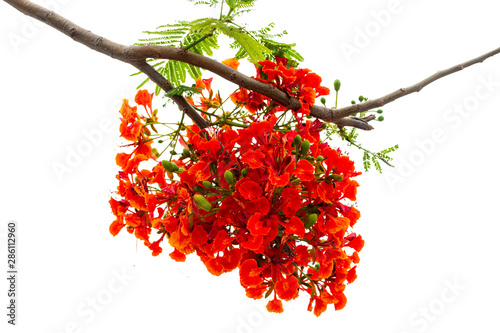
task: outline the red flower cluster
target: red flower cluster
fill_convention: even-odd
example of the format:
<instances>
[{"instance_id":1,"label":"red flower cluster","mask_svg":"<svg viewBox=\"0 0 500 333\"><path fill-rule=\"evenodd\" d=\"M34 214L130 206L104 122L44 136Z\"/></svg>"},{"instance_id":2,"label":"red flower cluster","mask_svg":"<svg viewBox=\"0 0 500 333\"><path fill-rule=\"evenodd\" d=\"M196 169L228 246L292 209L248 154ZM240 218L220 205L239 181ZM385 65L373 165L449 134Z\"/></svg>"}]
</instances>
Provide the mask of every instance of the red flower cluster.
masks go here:
<instances>
[{"instance_id":1,"label":"red flower cluster","mask_svg":"<svg viewBox=\"0 0 500 333\"><path fill-rule=\"evenodd\" d=\"M294 115L302 114L309 115L309 106L314 105L316 97L329 94L330 90L326 87L320 85L322 81L321 77L307 69L296 69L288 59L277 57L277 63L268 60L259 62L257 66L257 75L255 78L265 83L270 84L292 96L301 102L301 109L294 112ZM241 88L236 93L231 94L231 100L235 103L244 105L247 110L254 113L268 105L271 101L266 97L257 93ZM273 109L271 113L288 110L282 106L278 106Z\"/></svg>"},{"instance_id":2,"label":"red flower cluster","mask_svg":"<svg viewBox=\"0 0 500 333\"><path fill-rule=\"evenodd\" d=\"M337 311L346 305L345 286L356 279L356 265L359 261L358 253L365 243L360 236L349 231L360 217L359 211L347 203L355 200L358 183L351 178L358 175L350 158L320 140L321 122L307 120L288 132L276 130L277 117L274 113L267 115L265 120L253 123L246 128L235 130L227 126L202 131L195 125L187 127L186 135L179 141L185 148L179 160L156 162L151 171L139 168L139 163L149 159L155 160L146 128L154 114L141 118L126 100L122 107L122 124L120 128L123 137L135 143L131 154L119 153L116 161L120 167L118 193L120 200L111 199L110 203L116 219L109 229L114 236L124 227L140 239L157 255L162 252L161 242L166 238L173 249L169 256L177 261L184 261L187 254L196 252L210 273L217 275L239 268L240 282L249 297L256 299L273 295L267 306L269 312L283 312L282 300L288 301L297 298L301 289L310 295L309 310L318 316L332 303ZM304 104L300 112L306 113L317 94L325 92L319 85L321 79L307 70L286 69L283 63L264 62L260 71L266 75L268 80L303 98ZM150 102L143 98L150 95L140 90L136 102L152 112ZM150 237L153 228L161 236L153 242ZM180 180L166 180L166 175L176 174ZM255 101L249 97L245 102L249 108Z\"/></svg>"}]
</instances>

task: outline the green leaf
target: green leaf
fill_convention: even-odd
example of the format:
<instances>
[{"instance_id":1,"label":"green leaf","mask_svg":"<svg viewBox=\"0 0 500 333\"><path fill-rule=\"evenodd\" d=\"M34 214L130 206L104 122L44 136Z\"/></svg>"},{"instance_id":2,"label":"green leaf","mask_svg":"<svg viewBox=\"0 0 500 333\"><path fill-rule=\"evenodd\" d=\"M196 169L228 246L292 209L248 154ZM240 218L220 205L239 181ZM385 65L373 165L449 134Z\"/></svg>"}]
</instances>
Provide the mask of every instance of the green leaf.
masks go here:
<instances>
[{"instance_id":1,"label":"green leaf","mask_svg":"<svg viewBox=\"0 0 500 333\"><path fill-rule=\"evenodd\" d=\"M217 27L221 32L229 37L233 38L246 52L249 56L252 62L256 63L259 61L265 60L264 54L271 54L271 51L248 34L233 26L229 26L222 22L217 22Z\"/></svg>"}]
</instances>

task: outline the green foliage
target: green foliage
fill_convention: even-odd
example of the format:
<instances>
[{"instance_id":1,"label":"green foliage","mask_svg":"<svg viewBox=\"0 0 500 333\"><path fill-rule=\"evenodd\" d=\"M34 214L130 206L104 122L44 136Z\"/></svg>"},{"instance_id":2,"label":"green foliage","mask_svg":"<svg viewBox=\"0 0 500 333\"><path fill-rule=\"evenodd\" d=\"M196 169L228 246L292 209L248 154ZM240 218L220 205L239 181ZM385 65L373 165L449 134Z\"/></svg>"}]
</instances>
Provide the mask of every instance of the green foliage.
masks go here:
<instances>
[{"instance_id":1,"label":"green foliage","mask_svg":"<svg viewBox=\"0 0 500 333\"><path fill-rule=\"evenodd\" d=\"M213 0L209 1L196 1L194 5L206 5L213 7L220 5L221 11L219 18L208 17L190 21L178 21L173 24L168 24L157 27L154 31L143 31L148 37L140 39L136 45L157 45L182 48L191 52L206 56L213 56L213 51L219 47L217 38L221 33L235 40L230 46L236 50L235 58L240 59L245 58L254 63L267 59L272 59L275 55L303 62L302 56L294 50L295 44L288 44L275 41L275 39L285 35L286 31L276 34L270 34L274 24L270 24L266 27L256 31L249 31L236 23L235 18L250 10L254 5L256 0L228 0L222 1ZM173 60L149 59L149 61L156 70L170 81L174 86L178 86L186 81L188 75L195 80L201 77L201 71L198 67ZM148 77L138 87L138 89L148 82ZM160 88L156 87L155 94L159 94ZM228 9L224 15L224 3ZM193 2L196 0L187 0Z\"/></svg>"},{"instance_id":2,"label":"green foliage","mask_svg":"<svg viewBox=\"0 0 500 333\"><path fill-rule=\"evenodd\" d=\"M338 136L343 140L347 141L349 145L351 145L363 151L363 162L364 170L369 171L373 165L376 170L382 173L382 169L380 161L389 166L394 167L390 162L394 159L388 155L395 151L400 147L397 144L393 146L377 152L373 152L363 147L357 140L359 134L356 128L351 128L349 131L344 128L339 128L337 125L328 123L326 126L326 136L330 141L334 136ZM380 109L376 110L372 110L353 115L353 117L362 118L367 116L367 114L381 114L384 112ZM335 109L337 104L338 94L338 90L340 90L340 81L336 80L334 83L336 93ZM368 101L367 97L360 95L357 100L362 103ZM378 116L377 121L383 121L385 117L381 116ZM350 104L356 104L356 100L352 100Z\"/></svg>"},{"instance_id":3,"label":"green foliage","mask_svg":"<svg viewBox=\"0 0 500 333\"><path fill-rule=\"evenodd\" d=\"M364 170L369 171L373 165L376 170L382 173L382 169L380 161L391 167L394 166L389 162L394 159L388 154L395 151L400 147L397 144L391 147L385 149L378 152L373 152L368 149L364 148L357 140L358 134L355 128L350 129L349 131L344 128L340 128L334 124L327 124L326 133L326 137L330 140L336 135L340 137L343 140L347 141L350 145L354 146L363 151L363 162Z\"/></svg>"},{"instance_id":4,"label":"green foliage","mask_svg":"<svg viewBox=\"0 0 500 333\"><path fill-rule=\"evenodd\" d=\"M276 56L285 58L299 62L304 61L304 58L293 48L297 45L295 43L289 44L276 41L275 39L287 35L286 31L280 32L282 33L272 34L271 32L275 25L272 21L268 26L256 31L248 31L247 33L261 44L266 47L268 52L265 53L266 59L271 60ZM230 47L237 50L234 58L241 59L247 57L252 58L244 48L236 42L235 42L230 45Z\"/></svg>"}]
</instances>

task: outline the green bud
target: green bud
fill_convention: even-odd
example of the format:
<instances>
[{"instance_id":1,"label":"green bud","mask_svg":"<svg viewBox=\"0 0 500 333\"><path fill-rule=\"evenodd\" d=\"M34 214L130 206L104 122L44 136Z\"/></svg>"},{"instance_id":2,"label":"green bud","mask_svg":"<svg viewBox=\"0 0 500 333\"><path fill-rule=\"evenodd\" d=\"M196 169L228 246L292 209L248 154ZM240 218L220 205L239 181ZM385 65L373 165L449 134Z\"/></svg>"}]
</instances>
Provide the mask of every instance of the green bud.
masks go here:
<instances>
[{"instance_id":1,"label":"green bud","mask_svg":"<svg viewBox=\"0 0 500 333\"><path fill-rule=\"evenodd\" d=\"M326 105L326 98L325 97L321 97L321 99L320 100L323 105Z\"/></svg>"},{"instance_id":2,"label":"green bud","mask_svg":"<svg viewBox=\"0 0 500 333\"><path fill-rule=\"evenodd\" d=\"M172 155L177 155L177 152L175 150L171 150L170 153Z\"/></svg>"},{"instance_id":3,"label":"green bud","mask_svg":"<svg viewBox=\"0 0 500 333\"><path fill-rule=\"evenodd\" d=\"M244 177L247 176L248 172L248 171L246 168L241 171L241 175Z\"/></svg>"},{"instance_id":4,"label":"green bud","mask_svg":"<svg viewBox=\"0 0 500 333\"><path fill-rule=\"evenodd\" d=\"M382 111L384 110L380 109L376 111L377 113L381 114L384 112Z\"/></svg>"},{"instance_id":5,"label":"green bud","mask_svg":"<svg viewBox=\"0 0 500 333\"><path fill-rule=\"evenodd\" d=\"M358 102L363 102L364 100L364 96L360 95L358 99L360 101Z\"/></svg>"},{"instance_id":6,"label":"green bud","mask_svg":"<svg viewBox=\"0 0 500 333\"><path fill-rule=\"evenodd\" d=\"M179 171L179 167L174 163L172 163L173 171L174 172L175 172Z\"/></svg>"},{"instance_id":7,"label":"green bud","mask_svg":"<svg viewBox=\"0 0 500 333\"><path fill-rule=\"evenodd\" d=\"M155 148L152 149L152 154L158 157L160 156L160 155L159 151Z\"/></svg>"},{"instance_id":8,"label":"green bud","mask_svg":"<svg viewBox=\"0 0 500 333\"><path fill-rule=\"evenodd\" d=\"M233 174L230 170L226 170L224 174L224 177L226 181L230 184L233 184L234 180Z\"/></svg>"},{"instance_id":9,"label":"green bud","mask_svg":"<svg viewBox=\"0 0 500 333\"><path fill-rule=\"evenodd\" d=\"M356 101L352 100L351 103L352 104L356 104Z\"/></svg>"},{"instance_id":10,"label":"green bud","mask_svg":"<svg viewBox=\"0 0 500 333\"><path fill-rule=\"evenodd\" d=\"M304 140L302 143L300 153L301 151L301 155L306 155L309 151L310 146L310 142L308 140Z\"/></svg>"},{"instance_id":11,"label":"green bud","mask_svg":"<svg viewBox=\"0 0 500 333\"><path fill-rule=\"evenodd\" d=\"M182 155L185 156L190 156L190 150L189 150L185 148L184 148L182 152Z\"/></svg>"},{"instance_id":12,"label":"green bud","mask_svg":"<svg viewBox=\"0 0 500 333\"><path fill-rule=\"evenodd\" d=\"M340 80L336 79L334 82L334 87L335 91L337 91L338 92L341 86L341 84Z\"/></svg>"},{"instance_id":13,"label":"green bud","mask_svg":"<svg viewBox=\"0 0 500 333\"><path fill-rule=\"evenodd\" d=\"M321 156L319 156L315 159L320 162L326 159L324 157L320 155Z\"/></svg>"},{"instance_id":14,"label":"green bud","mask_svg":"<svg viewBox=\"0 0 500 333\"><path fill-rule=\"evenodd\" d=\"M318 218L318 215L316 214L310 214L307 218L304 224L304 225L306 229L310 229L316 222Z\"/></svg>"},{"instance_id":15,"label":"green bud","mask_svg":"<svg viewBox=\"0 0 500 333\"><path fill-rule=\"evenodd\" d=\"M193 196L194 202L196 205L198 207L208 212L212 210L212 206L204 196L197 194L196 194Z\"/></svg>"},{"instance_id":16,"label":"green bud","mask_svg":"<svg viewBox=\"0 0 500 333\"><path fill-rule=\"evenodd\" d=\"M376 119L379 121L383 121L384 120L384 116L380 116Z\"/></svg>"},{"instance_id":17,"label":"green bud","mask_svg":"<svg viewBox=\"0 0 500 333\"><path fill-rule=\"evenodd\" d=\"M203 185L204 187L210 189L208 188L212 188L212 183L209 181L205 180L204 182L203 180Z\"/></svg>"},{"instance_id":18,"label":"green bud","mask_svg":"<svg viewBox=\"0 0 500 333\"><path fill-rule=\"evenodd\" d=\"M342 176L337 174L334 174L330 176L334 182L338 182L342 181L343 177Z\"/></svg>"},{"instance_id":19,"label":"green bud","mask_svg":"<svg viewBox=\"0 0 500 333\"><path fill-rule=\"evenodd\" d=\"M169 161L165 160L162 161L162 167L163 165L164 169L170 172L173 172L174 170L173 164Z\"/></svg>"},{"instance_id":20,"label":"green bud","mask_svg":"<svg viewBox=\"0 0 500 333\"><path fill-rule=\"evenodd\" d=\"M161 140L158 140L158 143L163 143L165 141Z\"/></svg>"},{"instance_id":21,"label":"green bud","mask_svg":"<svg viewBox=\"0 0 500 333\"><path fill-rule=\"evenodd\" d=\"M202 193L200 194L205 194L205 189L201 186L197 184L196 184L194 188L194 191L197 192Z\"/></svg>"},{"instance_id":22,"label":"green bud","mask_svg":"<svg viewBox=\"0 0 500 333\"><path fill-rule=\"evenodd\" d=\"M294 138L292 144L293 146L297 146L301 143L302 139L300 135L298 133Z\"/></svg>"}]
</instances>

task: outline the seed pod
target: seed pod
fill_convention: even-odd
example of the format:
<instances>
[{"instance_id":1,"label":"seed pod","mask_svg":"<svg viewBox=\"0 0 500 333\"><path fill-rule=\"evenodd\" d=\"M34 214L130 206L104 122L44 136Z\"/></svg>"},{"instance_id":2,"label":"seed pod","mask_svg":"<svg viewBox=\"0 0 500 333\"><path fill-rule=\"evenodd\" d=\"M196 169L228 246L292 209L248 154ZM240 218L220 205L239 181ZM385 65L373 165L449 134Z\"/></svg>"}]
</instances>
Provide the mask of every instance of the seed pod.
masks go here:
<instances>
[{"instance_id":1,"label":"seed pod","mask_svg":"<svg viewBox=\"0 0 500 333\"><path fill-rule=\"evenodd\" d=\"M318 218L318 215L316 214L310 214L307 218L304 224L304 225L306 229L310 229L316 222Z\"/></svg>"},{"instance_id":2,"label":"seed pod","mask_svg":"<svg viewBox=\"0 0 500 333\"><path fill-rule=\"evenodd\" d=\"M292 144L293 146L297 146L301 143L302 139L300 135L298 133L293 140Z\"/></svg>"},{"instance_id":3,"label":"seed pod","mask_svg":"<svg viewBox=\"0 0 500 333\"><path fill-rule=\"evenodd\" d=\"M197 194L196 193L193 197L194 202L196 205L198 207L208 212L212 210L212 206L204 196Z\"/></svg>"},{"instance_id":4,"label":"seed pod","mask_svg":"<svg viewBox=\"0 0 500 333\"><path fill-rule=\"evenodd\" d=\"M224 177L226 181L230 184L233 184L234 180L233 174L230 170L226 170L224 174Z\"/></svg>"},{"instance_id":5,"label":"seed pod","mask_svg":"<svg viewBox=\"0 0 500 333\"><path fill-rule=\"evenodd\" d=\"M211 188L212 188L212 183L210 181L206 180L204 181L203 182L203 186L208 189Z\"/></svg>"},{"instance_id":6,"label":"seed pod","mask_svg":"<svg viewBox=\"0 0 500 333\"><path fill-rule=\"evenodd\" d=\"M310 142L308 140L304 140L302 143L300 153L301 151L301 155L306 155L309 151L310 146Z\"/></svg>"},{"instance_id":7,"label":"seed pod","mask_svg":"<svg viewBox=\"0 0 500 333\"><path fill-rule=\"evenodd\" d=\"M334 87L335 91L337 91L338 92L341 86L341 84L340 80L336 79L334 82Z\"/></svg>"}]
</instances>

